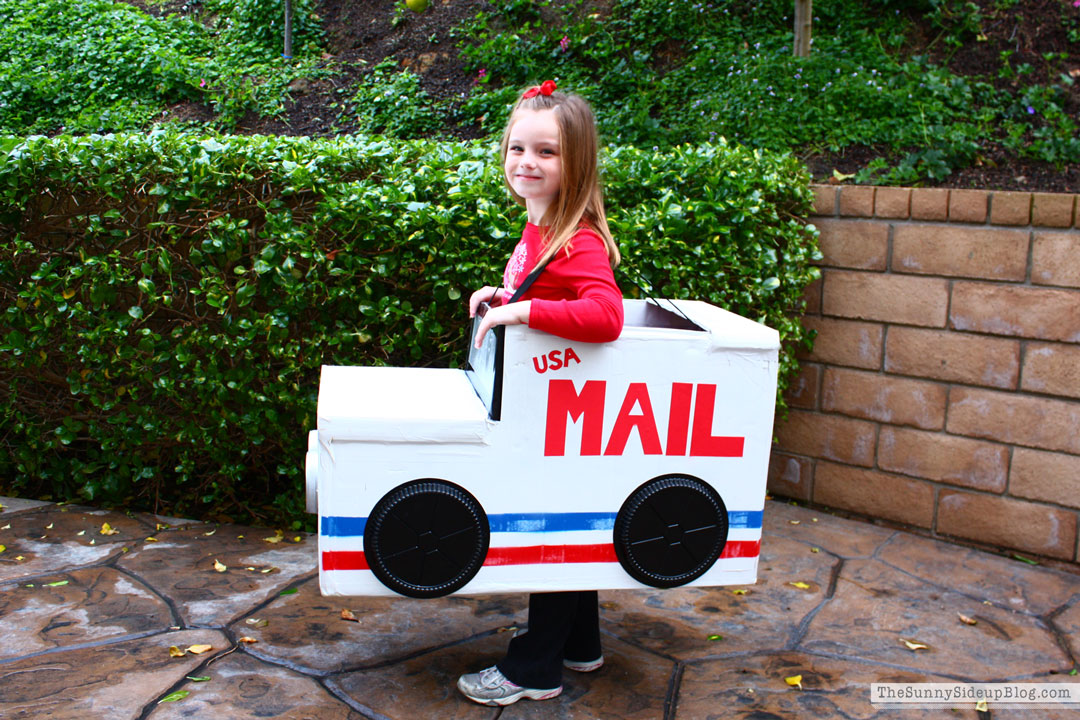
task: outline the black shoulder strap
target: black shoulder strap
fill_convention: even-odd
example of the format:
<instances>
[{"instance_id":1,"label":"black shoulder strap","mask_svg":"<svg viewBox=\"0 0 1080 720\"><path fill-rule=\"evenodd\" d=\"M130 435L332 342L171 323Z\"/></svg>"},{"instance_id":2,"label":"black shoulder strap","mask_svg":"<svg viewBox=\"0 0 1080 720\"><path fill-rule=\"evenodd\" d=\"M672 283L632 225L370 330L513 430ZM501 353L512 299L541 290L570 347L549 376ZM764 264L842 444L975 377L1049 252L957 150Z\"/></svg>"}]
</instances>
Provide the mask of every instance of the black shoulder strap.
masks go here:
<instances>
[{"instance_id":1,"label":"black shoulder strap","mask_svg":"<svg viewBox=\"0 0 1080 720\"><path fill-rule=\"evenodd\" d=\"M531 286L546 266L551 258L536 266L529 274L517 289L507 304L517 302Z\"/></svg>"},{"instance_id":2,"label":"black shoulder strap","mask_svg":"<svg viewBox=\"0 0 1080 720\"><path fill-rule=\"evenodd\" d=\"M623 276L627 279L650 301L657 307L661 307L661 303L646 290L643 284L651 287L651 284L635 270L634 273L641 282L640 283L632 277L626 264L621 264L617 269L621 272ZM667 304L680 316L685 320L692 325L697 325L692 321L685 314L673 301L667 300Z\"/></svg>"}]
</instances>

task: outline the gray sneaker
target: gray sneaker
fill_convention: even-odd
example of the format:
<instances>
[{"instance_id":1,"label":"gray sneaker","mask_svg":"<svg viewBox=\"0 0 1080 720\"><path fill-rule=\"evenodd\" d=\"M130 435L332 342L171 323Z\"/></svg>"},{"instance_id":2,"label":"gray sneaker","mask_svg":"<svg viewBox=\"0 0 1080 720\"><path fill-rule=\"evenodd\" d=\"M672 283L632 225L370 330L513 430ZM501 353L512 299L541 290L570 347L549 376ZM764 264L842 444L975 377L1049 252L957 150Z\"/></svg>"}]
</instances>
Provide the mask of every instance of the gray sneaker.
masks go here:
<instances>
[{"instance_id":1,"label":"gray sneaker","mask_svg":"<svg viewBox=\"0 0 1080 720\"><path fill-rule=\"evenodd\" d=\"M595 671L602 667L604 663L604 658L602 655L598 658L590 661L577 661L564 659L563 664L566 668L573 670L577 672L586 673Z\"/></svg>"},{"instance_id":2,"label":"gray sneaker","mask_svg":"<svg viewBox=\"0 0 1080 720\"><path fill-rule=\"evenodd\" d=\"M582 673L586 673L595 671L602 667L604 663L604 658L601 654L596 660L580 661L564 659L562 664L567 668ZM527 630L518 629L513 633L512 637L516 638L526 634Z\"/></svg>"},{"instance_id":3,"label":"gray sneaker","mask_svg":"<svg viewBox=\"0 0 1080 720\"><path fill-rule=\"evenodd\" d=\"M469 699L481 704L492 706L505 706L524 698L535 700L544 700L553 698L561 694L562 686L551 689L531 689L522 687L510 681L494 666L476 673L466 674L460 677L457 684L459 691Z\"/></svg>"}]
</instances>

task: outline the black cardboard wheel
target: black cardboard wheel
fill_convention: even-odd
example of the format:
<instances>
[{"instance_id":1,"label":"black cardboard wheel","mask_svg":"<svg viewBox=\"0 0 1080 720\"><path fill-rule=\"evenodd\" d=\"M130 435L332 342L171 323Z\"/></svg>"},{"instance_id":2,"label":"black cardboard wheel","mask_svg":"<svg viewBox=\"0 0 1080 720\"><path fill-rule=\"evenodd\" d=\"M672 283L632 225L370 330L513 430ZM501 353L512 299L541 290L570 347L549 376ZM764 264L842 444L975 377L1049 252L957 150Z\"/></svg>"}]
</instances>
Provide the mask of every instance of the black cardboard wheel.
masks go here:
<instances>
[{"instance_id":1,"label":"black cardboard wheel","mask_svg":"<svg viewBox=\"0 0 1080 720\"><path fill-rule=\"evenodd\" d=\"M439 480L420 480L404 484L387 493L377 504L367 520L363 540L366 560L373 573L384 585L403 595L419 598L439 597L456 591L470 581L480 569L487 554L490 532L487 516L480 504L470 493L451 483Z\"/></svg>"},{"instance_id":2,"label":"black cardboard wheel","mask_svg":"<svg viewBox=\"0 0 1080 720\"><path fill-rule=\"evenodd\" d=\"M726 543L728 531L727 510L720 495L707 483L689 476L671 475L650 480L629 496L617 515L614 530L614 546L617 557L627 573L640 582L654 587L667 588L685 584L701 576L716 562Z\"/></svg>"}]
</instances>

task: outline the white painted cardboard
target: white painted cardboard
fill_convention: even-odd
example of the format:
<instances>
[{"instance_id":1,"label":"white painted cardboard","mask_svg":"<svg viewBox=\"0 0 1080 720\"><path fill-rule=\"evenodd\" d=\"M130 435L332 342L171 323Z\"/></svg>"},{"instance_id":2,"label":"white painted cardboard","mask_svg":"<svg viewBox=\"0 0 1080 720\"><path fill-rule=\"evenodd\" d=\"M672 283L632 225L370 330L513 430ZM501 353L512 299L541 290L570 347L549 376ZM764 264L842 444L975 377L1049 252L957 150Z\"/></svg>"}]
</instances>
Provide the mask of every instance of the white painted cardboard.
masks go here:
<instances>
[{"instance_id":1,"label":"white painted cardboard","mask_svg":"<svg viewBox=\"0 0 1080 720\"><path fill-rule=\"evenodd\" d=\"M728 511L728 542L716 563L689 586L707 586L754 583L756 576L775 401L779 342L777 331L702 302L625 300L625 328L616 342L597 344L570 341L521 326L505 327L501 407L497 421L489 417L492 374L484 370L494 355L494 334L488 334L483 351L471 353L475 370L363 367L323 367L319 394L317 429L310 432L307 465L309 510L319 512L319 584L324 595L396 595L373 575L364 561L363 527L375 504L394 488L413 480L435 478L463 487L478 500L490 520L490 547L483 567L457 594L646 587L625 572L612 551L614 518L627 498L645 482L664 475L685 474L706 481L720 494ZM697 329L669 309L675 306Z\"/></svg>"}]
</instances>

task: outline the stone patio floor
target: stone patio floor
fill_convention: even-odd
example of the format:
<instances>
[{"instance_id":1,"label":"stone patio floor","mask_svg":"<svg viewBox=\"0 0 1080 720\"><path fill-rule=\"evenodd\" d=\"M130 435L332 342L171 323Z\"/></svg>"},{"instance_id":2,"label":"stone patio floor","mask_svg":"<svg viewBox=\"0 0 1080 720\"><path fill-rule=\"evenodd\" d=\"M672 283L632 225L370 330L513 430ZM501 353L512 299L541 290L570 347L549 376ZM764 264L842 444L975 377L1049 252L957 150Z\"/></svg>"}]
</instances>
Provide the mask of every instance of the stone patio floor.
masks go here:
<instances>
[{"instance_id":1,"label":"stone patio floor","mask_svg":"<svg viewBox=\"0 0 1080 720\"><path fill-rule=\"evenodd\" d=\"M525 622L525 595L467 596L430 600L322 597L318 589L315 537L230 525L218 525L0 498L0 682L0 718L147 718L268 718L311 719L581 718L627 719L948 717L953 718L1077 718L1077 710L989 708L989 716L968 703L951 710L886 710L870 704L871 682L1001 682L1080 683L1071 673L1080 658L1080 575L777 502L767 503L758 583L754 586L601 592L606 665L594 674L565 673L563 696L547 702L524 701L500 710L465 701L454 688L457 675L485 667L499 658L512 630ZM170 657L170 646L185 651L199 644L212 649ZM784 681L801 674L802 690ZM347 608L357 621L342 619Z\"/></svg>"}]
</instances>

